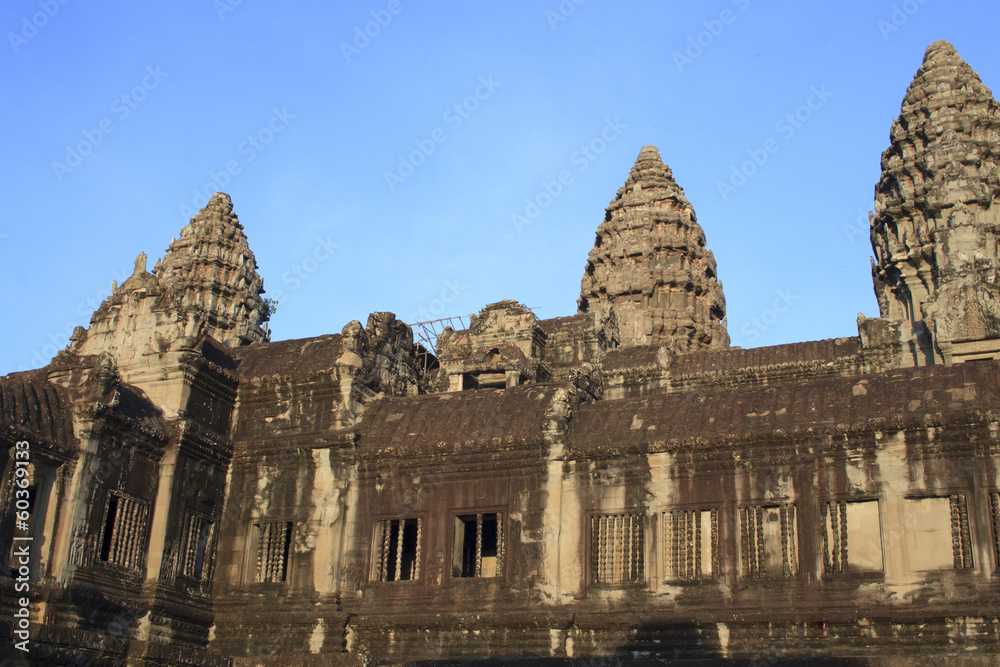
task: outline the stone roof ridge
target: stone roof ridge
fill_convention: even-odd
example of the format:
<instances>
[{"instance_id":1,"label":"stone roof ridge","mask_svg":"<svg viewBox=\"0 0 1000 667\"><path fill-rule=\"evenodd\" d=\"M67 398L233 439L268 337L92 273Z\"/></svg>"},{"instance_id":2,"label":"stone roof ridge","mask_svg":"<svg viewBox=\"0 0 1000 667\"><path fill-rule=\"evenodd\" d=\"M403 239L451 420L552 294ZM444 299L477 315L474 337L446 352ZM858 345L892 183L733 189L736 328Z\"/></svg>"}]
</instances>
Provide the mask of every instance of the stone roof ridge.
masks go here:
<instances>
[{"instance_id":1,"label":"stone roof ridge","mask_svg":"<svg viewBox=\"0 0 1000 667\"><path fill-rule=\"evenodd\" d=\"M131 291L142 289L151 290L157 290L159 287L159 283L155 276L147 271L147 257L144 252L140 252L136 258L134 264L134 270L132 276L126 279L120 287L113 281L112 288L112 292L114 296L120 292Z\"/></svg>"},{"instance_id":2,"label":"stone roof ridge","mask_svg":"<svg viewBox=\"0 0 1000 667\"><path fill-rule=\"evenodd\" d=\"M515 443L536 443L540 441L550 420L548 416L553 400L565 384L545 382L521 385L505 389L470 390L391 397L384 396L372 402L352 431L358 435L359 446L363 456L380 456L391 453L408 455L420 450L438 453L453 451L467 451L471 448L509 449Z\"/></svg>"},{"instance_id":3,"label":"stone roof ridge","mask_svg":"<svg viewBox=\"0 0 1000 667\"><path fill-rule=\"evenodd\" d=\"M259 377L272 377L298 375L327 374L335 367L343 352L343 332L277 341L268 341L261 344L233 349L232 353L237 363L237 375L245 379Z\"/></svg>"},{"instance_id":4,"label":"stone roof ridge","mask_svg":"<svg viewBox=\"0 0 1000 667\"><path fill-rule=\"evenodd\" d=\"M13 373L0 377L0 431L18 439L29 435L47 440L51 445L69 445L74 439L69 397L66 389L49 381L45 368L32 371Z\"/></svg>"},{"instance_id":5,"label":"stone roof ridge","mask_svg":"<svg viewBox=\"0 0 1000 667\"><path fill-rule=\"evenodd\" d=\"M980 363L903 368L868 376L829 376L812 381L807 389L795 384L734 388L716 392L692 391L630 397L620 400L597 401L581 406L570 424L565 441L570 448L605 449L620 457L624 451L690 450L694 447L721 447L727 456L732 456L732 447L755 442L774 442L776 432L785 437L814 436L820 433L865 433L875 424L898 430L948 424L977 424L987 420L1000 390L997 381L997 360ZM961 392L961 387L977 387L975 392Z\"/></svg>"}]
</instances>

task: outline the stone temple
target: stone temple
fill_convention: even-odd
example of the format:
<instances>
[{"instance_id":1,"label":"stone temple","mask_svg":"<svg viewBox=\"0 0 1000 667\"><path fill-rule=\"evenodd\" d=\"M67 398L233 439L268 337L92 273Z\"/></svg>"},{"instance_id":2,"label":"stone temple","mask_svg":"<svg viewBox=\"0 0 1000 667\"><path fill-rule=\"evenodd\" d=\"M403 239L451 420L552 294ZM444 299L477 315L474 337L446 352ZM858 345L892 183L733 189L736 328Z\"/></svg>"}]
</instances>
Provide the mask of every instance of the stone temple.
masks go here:
<instances>
[{"instance_id":1,"label":"stone temple","mask_svg":"<svg viewBox=\"0 0 1000 667\"><path fill-rule=\"evenodd\" d=\"M461 330L445 329L432 352L415 344L411 327L382 311L331 335L270 342L262 278L229 196L216 193L149 272L145 256L47 367L0 377L0 571L0 635L16 664L133 665L345 665L498 658L574 661L721 658L774 662L799 658L947 660L995 664L1000 657L1000 111L989 89L946 41L930 45L892 126L871 217L872 275L881 317L858 320L858 336L753 349L729 347L725 300L705 231L657 148L646 146L606 211L584 269L576 315L542 320L515 300L487 305ZM30 657L13 647L28 633ZM19 442L30 443L30 461L24 463ZM18 501L31 521L17 518Z\"/></svg>"}]
</instances>

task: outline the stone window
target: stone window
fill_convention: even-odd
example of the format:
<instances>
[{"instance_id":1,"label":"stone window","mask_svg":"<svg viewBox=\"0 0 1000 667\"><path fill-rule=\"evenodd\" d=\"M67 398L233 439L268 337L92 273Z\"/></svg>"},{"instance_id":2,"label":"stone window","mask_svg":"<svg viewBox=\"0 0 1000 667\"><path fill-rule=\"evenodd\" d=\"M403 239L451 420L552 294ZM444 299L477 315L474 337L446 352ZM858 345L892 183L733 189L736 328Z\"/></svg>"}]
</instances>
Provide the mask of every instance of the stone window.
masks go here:
<instances>
[{"instance_id":1,"label":"stone window","mask_svg":"<svg viewBox=\"0 0 1000 667\"><path fill-rule=\"evenodd\" d=\"M100 560L130 569L138 569L142 567L145 548L148 511L148 503L117 493L111 493L108 500L99 555Z\"/></svg>"},{"instance_id":2,"label":"stone window","mask_svg":"<svg viewBox=\"0 0 1000 667\"><path fill-rule=\"evenodd\" d=\"M969 522L965 494L954 494L949 496L910 498L904 499L904 518L906 533L907 559L911 570L969 569L973 567Z\"/></svg>"},{"instance_id":3,"label":"stone window","mask_svg":"<svg viewBox=\"0 0 1000 667\"><path fill-rule=\"evenodd\" d=\"M189 513L185 524L182 545L182 554L181 575L201 581L207 581L209 577L208 556L208 547L213 533L213 523L199 514Z\"/></svg>"},{"instance_id":4,"label":"stone window","mask_svg":"<svg viewBox=\"0 0 1000 667\"><path fill-rule=\"evenodd\" d=\"M591 581L596 584L617 584L640 583L644 581L644 561L645 551L644 528L644 517L640 512L610 515L596 515L591 517Z\"/></svg>"},{"instance_id":5,"label":"stone window","mask_svg":"<svg viewBox=\"0 0 1000 667\"><path fill-rule=\"evenodd\" d=\"M419 579L420 565L422 522L420 518L381 520L377 522L375 546L376 554L374 572L375 580L383 582L402 581Z\"/></svg>"},{"instance_id":6,"label":"stone window","mask_svg":"<svg viewBox=\"0 0 1000 667\"><path fill-rule=\"evenodd\" d=\"M883 572L883 564L879 504L877 500L866 501L839 501L822 503L820 507L822 522L822 537L824 549L824 571L828 574L859 572Z\"/></svg>"},{"instance_id":7,"label":"stone window","mask_svg":"<svg viewBox=\"0 0 1000 667\"><path fill-rule=\"evenodd\" d=\"M998 569L1000 569L1000 492L990 492L990 505L993 528L993 542L994 552Z\"/></svg>"},{"instance_id":8,"label":"stone window","mask_svg":"<svg viewBox=\"0 0 1000 667\"><path fill-rule=\"evenodd\" d=\"M797 573L797 536L795 514L795 506L792 502L773 505L753 505L739 508L740 561L741 575L747 578L774 577L789 577Z\"/></svg>"},{"instance_id":9,"label":"stone window","mask_svg":"<svg viewBox=\"0 0 1000 667\"><path fill-rule=\"evenodd\" d=\"M288 560L292 526L291 522L263 522L253 524L252 529L250 553L255 555L254 581L258 583L270 582L279 583L286 581L287 575Z\"/></svg>"},{"instance_id":10,"label":"stone window","mask_svg":"<svg viewBox=\"0 0 1000 667\"><path fill-rule=\"evenodd\" d=\"M718 516L718 509L705 509L703 510L678 510L664 512L662 516L663 531L664 581L686 581L711 578L719 573L720 567Z\"/></svg>"},{"instance_id":11,"label":"stone window","mask_svg":"<svg viewBox=\"0 0 1000 667\"><path fill-rule=\"evenodd\" d=\"M502 573L503 550L503 513L480 513L474 514L459 515L455 517L455 539L452 570L452 576L456 578L489 578L498 576Z\"/></svg>"}]
</instances>

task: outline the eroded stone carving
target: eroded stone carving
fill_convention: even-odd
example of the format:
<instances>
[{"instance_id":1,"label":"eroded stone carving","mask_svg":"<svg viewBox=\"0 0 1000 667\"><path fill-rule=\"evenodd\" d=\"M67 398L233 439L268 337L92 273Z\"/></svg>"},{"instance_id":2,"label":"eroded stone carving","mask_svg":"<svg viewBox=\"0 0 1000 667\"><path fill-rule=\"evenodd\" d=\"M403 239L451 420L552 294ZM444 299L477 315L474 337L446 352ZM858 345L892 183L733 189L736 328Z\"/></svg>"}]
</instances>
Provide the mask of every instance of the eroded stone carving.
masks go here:
<instances>
[{"instance_id":1,"label":"eroded stone carving","mask_svg":"<svg viewBox=\"0 0 1000 667\"><path fill-rule=\"evenodd\" d=\"M526 307L516 301L508 300L488 305L476 315L470 315L470 329L461 331L446 329L438 339L440 370L437 387L454 391L468 388L516 386L525 382L544 381L552 374L542 360L545 353L547 335L539 325L537 317Z\"/></svg>"},{"instance_id":2,"label":"eroded stone carving","mask_svg":"<svg viewBox=\"0 0 1000 667\"><path fill-rule=\"evenodd\" d=\"M206 333L232 346L261 342L268 336L263 325L269 317L261 295L264 291L262 280L256 271L257 265L229 196L223 193L215 193L206 206L182 229L180 237L171 243L165 256L155 265L154 272L164 286L172 290L182 306L201 310L206 323Z\"/></svg>"},{"instance_id":3,"label":"eroded stone carving","mask_svg":"<svg viewBox=\"0 0 1000 667\"><path fill-rule=\"evenodd\" d=\"M581 285L579 312L591 312L605 304L612 304L617 312L622 345L665 345L674 352L727 348L729 341L726 325L725 300L712 253L707 249L704 233L697 221L693 208L654 145L642 148L628 178L606 210L605 221L598 227L595 246L590 253Z\"/></svg>"},{"instance_id":4,"label":"eroded stone carving","mask_svg":"<svg viewBox=\"0 0 1000 667\"><path fill-rule=\"evenodd\" d=\"M183 230L150 274L146 269L146 256L143 252L136 258L133 275L120 286L114 286L112 295L94 312L89 330L75 330L69 351L75 354L111 353L123 368L133 366L143 356L160 355L172 350L190 350L206 336L234 347L267 340L267 331L262 327L268 316L262 297L262 281L256 271L256 263L228 195L217 193Z\"/></svg>"},{"instance_id":5,"label":"eroded stone carving","mask_svg":"<svg viewBox=\"0 0 1000 667\"><path fill-rule=\"evenodd\" d=\"M997 284L1000 223L1000 110L989 89L947 41L937 41L928 48L923 63L906 92L900 114L891 129L891 145L882 155L882 177L877 186L871 238L876 259L872 267L875 290L882 317L903 324L901 334L910 351L908 362L920 365L951 360L953 342L1000 337L1000 288Z\"/></svg>"}]
</instances>

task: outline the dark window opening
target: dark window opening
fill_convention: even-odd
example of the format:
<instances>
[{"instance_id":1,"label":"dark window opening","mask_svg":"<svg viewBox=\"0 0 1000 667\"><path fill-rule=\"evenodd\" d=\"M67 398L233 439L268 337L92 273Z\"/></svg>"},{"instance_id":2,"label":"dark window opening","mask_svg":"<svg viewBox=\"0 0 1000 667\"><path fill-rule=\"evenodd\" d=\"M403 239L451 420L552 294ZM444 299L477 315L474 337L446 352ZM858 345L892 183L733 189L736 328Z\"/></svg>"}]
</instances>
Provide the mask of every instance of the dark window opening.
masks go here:
<instances>
[{"instance_id":1,"label":"dark window opening","mask_svg":"<svg viewBox=\"0 0 1000 667\"><path fill-rule=\"evenodd\" d=\"M208 554L208 546L213 526L212 522L198 515L190 514L187 521L183 554L182 574L189 577L200 580L207 579L206 559Z\"/></svg>"},{"instance_id":2,"label":"dark window opening","mask_svg":"<svg viewBox=\"0 0 1000 667\"><path fill-rule=\"evenodd\" d=\"M457 578L471 578L478 577L487 578L499 576L502 566L502 515L498 513L460 515L455 518L455 551L453 561L453 576Z\"/></svg>"},{"instance_id":3,"label":"dark window opening","mask_svg":"<svg viewBox=\"0 0 1000 667\"><path fill-rule=\"evenodd\" d=\"M99 560L131 569L141 569L144 555L148 510L147 503L117 494L110 494L108 501L99 554Z\"/></svg>"},{"instance_id":4,"label":"dark window opening","mask_svg":"<svg viewBox=\"0 0 1000 667\"><path fill-rule=\"evenodd\" d=\"M419 577L421 519L417 518L411 519L384 520L378 522L376 546L378 550L376 560L376 580L386 582L413 580Z\"/></svg>"},{"instance_id":5,"label":"dark window opening","mask_svg":"<svg viewBox=\"0 0 1000 667\"><path fill-rule=\"evenodd\" d=\"M482 372L474 374L468 374L466 377L465 388L486 389L505 389L507 386L507 377L504 371L498 372Z\"/></svg>"},{"instance_id":6,"label":"dark window opening","mask_svg":"<svg viewBox=\"0 0 1000 667\"><path fill-rule=\"evenodd\" d=\"M109 561L114 533L114 528L118 507L118 496L111 496L108 503L107 513L103 533L103 539L100 554L100 560L105 561Z\"/></svg>"}]
</instances>

